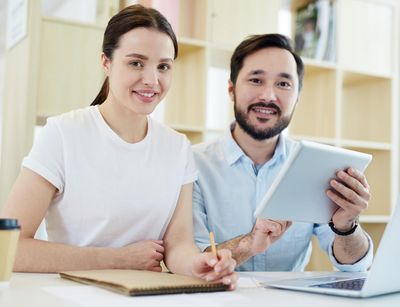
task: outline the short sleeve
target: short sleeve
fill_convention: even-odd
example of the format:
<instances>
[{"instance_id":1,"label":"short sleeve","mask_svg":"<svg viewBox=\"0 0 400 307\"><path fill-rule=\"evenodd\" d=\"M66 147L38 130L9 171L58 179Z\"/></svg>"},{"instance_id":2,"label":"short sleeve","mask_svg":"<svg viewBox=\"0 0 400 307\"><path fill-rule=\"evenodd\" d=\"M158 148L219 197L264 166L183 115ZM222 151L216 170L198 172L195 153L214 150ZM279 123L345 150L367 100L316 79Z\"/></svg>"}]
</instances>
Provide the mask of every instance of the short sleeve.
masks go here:
<instances>
[{"instance_id":1,"label":"short sleeve","mask_svg":"<svg viewBox=\"0 0 400 307\"><path fill-rule=\"evenodd\" d=\"M192 150L191 147L190 142L185 138L184 150L184 154L186 157L186 162L183 181L182 184L185 184L194 182L198 177L198 172L195 163Z\"/></svg>"},{"instance_id":2,"label":"short sleeve","mask_svg":"<svg viewBox=\"0 0 400 307\"><path fill-rule=\"evenodd\" d=\"M51 118L49 118L46 124L39 133L29 154L23 159L22 166L31 170L43 177L58 189L58 193L62 193L64 186L64 163L63 146L61 134L55 120Z\"/></svg>"}]
</instances>

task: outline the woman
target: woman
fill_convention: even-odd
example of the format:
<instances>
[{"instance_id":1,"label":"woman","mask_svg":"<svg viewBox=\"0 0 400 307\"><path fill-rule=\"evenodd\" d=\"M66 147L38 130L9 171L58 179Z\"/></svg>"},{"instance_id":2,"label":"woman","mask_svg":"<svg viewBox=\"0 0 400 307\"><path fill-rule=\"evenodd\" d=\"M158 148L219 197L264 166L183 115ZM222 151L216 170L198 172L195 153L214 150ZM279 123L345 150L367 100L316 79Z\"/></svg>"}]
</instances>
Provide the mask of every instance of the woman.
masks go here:
<instances>
[{"instance_id":1,"label":"woman","mask_svg":"<svg viewBox=\"0 0 400 307\"><path fill-rule=\"evenodd\" d=\"M99 94L90 107L74 111L49 119L30 153L24 160L21 172L12 190L2 215L17 218L22 226L21 236L14 269L18 271L41 272L55 272L67 270L98 269L110 268L161 271L160 261L164 260L168 268L173 272L200 277L210 281L221 281L234 287L236 280L234 271L235 263L228 250L218 251L218 258L209 253L201 253L193 243L191 206L192 196L192 182L197 178L189 143L184 136L154 121L148 116L167 93L171 83L173 63L177 55L177 41L169 23L158 11L138 5L134 5L124 9L110 20L105 31L101 61L107 77ZM45 216L49 242L34 239L35 232Z\"/></svg>"}]
</instances>

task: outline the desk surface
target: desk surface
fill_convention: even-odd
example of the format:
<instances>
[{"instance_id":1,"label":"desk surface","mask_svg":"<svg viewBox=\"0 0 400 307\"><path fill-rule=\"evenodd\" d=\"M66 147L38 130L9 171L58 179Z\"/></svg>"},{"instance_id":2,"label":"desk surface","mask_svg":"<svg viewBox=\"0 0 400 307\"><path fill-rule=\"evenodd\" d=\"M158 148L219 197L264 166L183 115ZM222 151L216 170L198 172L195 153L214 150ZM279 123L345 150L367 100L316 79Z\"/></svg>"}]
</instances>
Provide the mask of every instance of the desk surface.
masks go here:
<instances>
[{"instance_id":1,"label":"desk surface","mask_svg":"<svg viewBox=\"0 0 400 307\"><path fill-rule=\"evenodd\" d=\"M160 306L167 307L172 306L209 307L226 306L233 307L238 306L242 307L275 305L288 306L332 306L336 307L345 306L396 306L400 306L400 293L365 299L347 298L268 288L257 287L257 281L283 279L296 277L301 274L312 275L317 275L322 273L258 272L256 273L241 273L239 285L237 291L200 294L163 295L140 297L129 297L92 286L85 285L62 279L56 274L44 274L14 273L9 287L0 291L0 306L5 307L37 306L44 307L85 306L117 306L121 307L128 306Z\"/></svg>"}]
</instances>

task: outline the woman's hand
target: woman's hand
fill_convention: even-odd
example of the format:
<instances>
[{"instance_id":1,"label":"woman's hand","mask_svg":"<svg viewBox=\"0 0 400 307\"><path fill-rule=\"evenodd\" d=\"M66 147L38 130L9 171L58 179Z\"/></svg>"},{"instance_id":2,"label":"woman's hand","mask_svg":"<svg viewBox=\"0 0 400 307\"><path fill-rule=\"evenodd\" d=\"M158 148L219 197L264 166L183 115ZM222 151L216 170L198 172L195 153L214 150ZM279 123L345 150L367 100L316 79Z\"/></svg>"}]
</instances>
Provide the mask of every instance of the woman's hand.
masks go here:
<instances>
[{"instance_id":1,"label":"woman's hand","mask_svg":"<svg viewBox=\"0 0 400 307\"><path fill-rule=\"evenodd\" d=\"M234 270L236 265L236 261L232 257L232 255L230 251L226 249L222 249L217 251L217 258L210 252L206 252L196 255L193 261L192 270L194 276L201 278L207 281L218 282L222 282L222 283L230 286L229 289L234 290L236 286L237 276Z\"/></svg>"},{"instance_id":2,"label":"woman's hand","mask_svg":"<svg viewBox=\"0 0 400 307\"><path fill-rule=\"evenodd\" d=\"M115 267L121 269L128 269L147 270L152 271L161 272L162 268L161 269L160 263L164 258L164 244L162 240L143 240L117 249L117 254L115 258Z\"/></svg>"}]
</instances>

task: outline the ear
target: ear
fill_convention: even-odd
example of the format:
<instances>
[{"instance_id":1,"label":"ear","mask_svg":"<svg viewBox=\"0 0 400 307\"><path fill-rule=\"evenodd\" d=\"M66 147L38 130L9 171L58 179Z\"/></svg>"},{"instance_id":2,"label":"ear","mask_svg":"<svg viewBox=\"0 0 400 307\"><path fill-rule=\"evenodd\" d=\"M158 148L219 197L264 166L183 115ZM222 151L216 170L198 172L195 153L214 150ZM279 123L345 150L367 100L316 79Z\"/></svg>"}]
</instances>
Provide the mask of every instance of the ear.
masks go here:
<instances>
[{"instance_id":1,"label":"ear","mask_svg":"<svg viewBox=\"0 0 400 307\"><path fill-rule=\"evenodd\" d=\"M231 80L228 80L228 91L231 101L234 101L234 86Z\"/></svg>"},{"instance_id":2,"label":"ear","mask_svg":"<svg viewBox=\"0 0 400 307\"><path fill-rule=\"evenodd\" d=\"M101 62L103 70L106 76L109 76L110 72L111 61L103 52L101 55Z\"/></svg>"}]
</instances>

